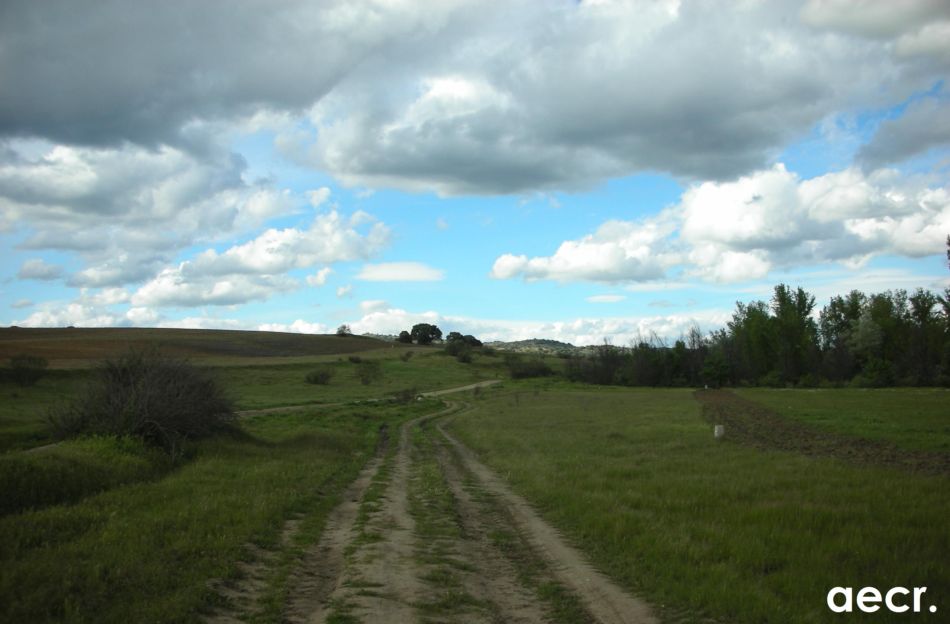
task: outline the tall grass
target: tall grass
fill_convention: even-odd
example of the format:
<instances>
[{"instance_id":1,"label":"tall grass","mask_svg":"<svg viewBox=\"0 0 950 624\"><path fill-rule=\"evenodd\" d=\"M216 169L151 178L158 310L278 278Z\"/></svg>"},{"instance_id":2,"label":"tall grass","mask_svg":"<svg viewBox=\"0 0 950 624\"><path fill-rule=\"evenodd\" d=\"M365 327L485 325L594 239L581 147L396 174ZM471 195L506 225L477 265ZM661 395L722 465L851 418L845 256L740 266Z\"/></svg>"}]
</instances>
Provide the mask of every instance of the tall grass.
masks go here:
<instances>
[{"instance_id":1,"label":"tall grass","mask_svg":"<svg viewBox=\"0 0 950 624\"><path fill-rule=\"evenodd\" d=\"M70 441L33 453L12 453L0 455L0 491L4 492L0 500L0 516L57 504L70 503L121 484L159 477L173 466L168 456L148 447L140 440L131 438L94 437Z\"/></svg>"},{"instance_id":2,"label":"tall grass","mask_svg":"<svg viewBox=\"0 0 950 624\"><path fill-rule=\"evenodd\" d=\"M942 388L883 388L876 389L773 390L769 389L740 389L736 393L771 409L784 417L796 420L815 427L837 433L893 443L906 449L950 452L950 390Z\"/></svg>"},{"instance_id":3,"label":"tall grass","mask_svg":"<svg viewBox=\"0 0 950 624\"><path fill-rule=\"evenodd\" d=\"M196 443L196 458L160 479L122 485L70 505L59 505L0 518L0 622L199 622L201 615L220 599L207 585L211 579L230 578L238 574L235 562L244 555L244 544L251 542L274 549L285 520L304 513L310 539L316 539L323 520L374 448L378 427L383 423L396 423L409 414L433 408L428 401L410 406L378 405L254 417L244 422L248 437L218 437Z\"/></svg>"},{"instance_id":4,"label":"tall grass","mask_svg":"<svg viewBox=\"0 0 950 624\"><path fill-rule=\"evenodd\" d=\"M781 452L765 452L715 440L689 391L623 390L530 392L523 390L478 402L476 409L455 421L453 429L588 554L597 566L658 607L668 620L698 621L705 617L724 622L827 622L840 620L826 608L825 595L833 586L928 586L930 602L946 609L950 584L950 539L945 520L950 514L947 478L919 476L890 470L863 468ZM875 622L904 621L898 615L878 612Z\"/></svg>"}]
</instances>

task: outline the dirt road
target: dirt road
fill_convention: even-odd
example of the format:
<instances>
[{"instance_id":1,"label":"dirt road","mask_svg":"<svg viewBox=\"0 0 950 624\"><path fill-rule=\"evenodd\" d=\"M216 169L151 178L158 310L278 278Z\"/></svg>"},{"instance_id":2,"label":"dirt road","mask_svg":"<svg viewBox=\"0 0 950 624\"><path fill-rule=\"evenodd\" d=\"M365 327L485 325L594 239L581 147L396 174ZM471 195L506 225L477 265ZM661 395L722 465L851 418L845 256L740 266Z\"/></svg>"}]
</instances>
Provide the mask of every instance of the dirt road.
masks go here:
<instances>
[{"instance_id":1,"label":"dirt road","mask_svg":"<svg viewBox=\"0 0 950 624\"><path fill-rule=\"evenodd\" d=\"M656 621L648 606L625 592L595 570L494 473L442 428L442 421L465 409L461 404L451 404L444 412L405 423L389 446L383 447L348 491L345 501L333 514L320 542L307 554L290 587L285 616L290 623L314 623L332 621L398 624L408 622L601 622L611 624Z\"/></svg>"},{"instance_id":2,"label":"dirt road","mask_svg":"<svg viewBox=\"0 0 950 624\"><path fill-rule=\"evenodd\" d=\"M335 403L314 403L247 410L242 410L235 413L237 417L242 418L255 415L268 414L275 414L293 412L301 409L326 408L337 407L346 403L337 402ZM500 383L500 380L487 380L463 386L445 389L420 393L419 396L424 397L435 397L478 389L491 386ZM381 398L370 398L362 400L370 403L390 400L388 396Z\"/></svg>"}]
</instances>

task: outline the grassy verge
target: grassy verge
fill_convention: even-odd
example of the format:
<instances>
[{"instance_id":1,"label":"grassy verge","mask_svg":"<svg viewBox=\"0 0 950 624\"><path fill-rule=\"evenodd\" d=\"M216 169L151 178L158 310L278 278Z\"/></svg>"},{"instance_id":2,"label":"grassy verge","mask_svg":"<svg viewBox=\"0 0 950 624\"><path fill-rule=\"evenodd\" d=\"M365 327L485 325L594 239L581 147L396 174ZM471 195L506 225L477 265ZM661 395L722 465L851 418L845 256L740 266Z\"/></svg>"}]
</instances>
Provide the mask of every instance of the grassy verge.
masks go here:
<instances>
[{"instance_id":1,"label":"grassy verge","mask_svg":"<svg viewBox=\"0 0 950 624\"><path fill-rule=\"evenodd\" d=\"M397 355L403 351L394 349L392 355L385 353L377 357L357 356L363 359L374 359L380 362L383 374L379 381L364 385L355 377L356 365L345 357L319 365L307 364L219 368L216 372L223 384L230 389L239 409L255 409L313 403L331 403L386 396L408 388L424 391L464 385L498 376L498 358L479 357L471 364L462 364L440 352L418 354L407 361L402 361ZM328 385L315 385L304 382L305 375L316 368L333 370L333 375Z\"/></svg>"},{"instance_id":2,"label":"grassy verge","mask_svg":"<svg viewBox=\"0 0 950 624\"><path fill-rule=\"evenodd\" d=\"M49 371L46 376L39 380L34 386L22 387L8 381L0 382L0 452L25 449L46 444L52 441L52 435L46 421L47 410L78 394L89 377L88 371Z\"/></svg>"},{"instance_id":3,"label":"grassy verge","mask_svg":"<svg viewBox=\"0 0 950 624\"><path fill-rule=\"evenodd\" d=\"M659 608L665 619L695 621L705 618L733 622L820 622L840 620L826 608L825 595L832 586L928 586L928 602L948 609L950 537L944 523L950 512L946 478L911 475L892 470L854 467L830 460L810 458L792 453L759 451L726 442L716 443L689 391L602 389L596 391L559 389L555 391L508 393L483 400L453 423L453 430L586 552L597 566ZM889 622L908 618L878 611L874 621Z\"/></svg>"},{"instance_id":4,"label":"grassy verge","mask_svg":"<svg viewBox=\"0 0 950 624\"><path fill-rule=\"evenodd\" d=\"M167 455L156 449L148 447L139 440L127 438L99 437L66 441L55 446L30 453L11 453L0 455L0 489L3 493L0 503L0 516L53 505L75 502L87 496L124 484L156 478L164 474L173 467Z\"/></svg>"},{"instance_id":5,"label":"grassy verge","mask_svg":"<svg viewBox=\"0 0 950 624\"><path fill-rule=\"evenodd\" d=\"M199 443L195 459L159 480L119 486L73 505L61 505L0 518L0 621L126 622L131 621L178 622L199 621L201 613L218 599L207 583L214 578L233 578L237 573L234 562L244 555L244 546L248 541L269 549L277 548L285 520L305 514L309 517L296 545L315 539L329 510L372 452L380 424L395 423L429 405L398 406L378 405L255 417L243 423L250 436L243 438L220 438Z\"/></svg>"},{"instance_id":6,"label":"grassy verge","mask_svg":"<svg viewBox=\"0 0 950 624\"><path fill-rule=\"evenodd\" d=\"M786 390L762 389L740 389L734 393L760 404L783 416L815 427L850 436L890 442L906 449L950 452L950 419L948 415L950 391L940 388L911 388L897 389Z\"/></svg>"}]
</instances>

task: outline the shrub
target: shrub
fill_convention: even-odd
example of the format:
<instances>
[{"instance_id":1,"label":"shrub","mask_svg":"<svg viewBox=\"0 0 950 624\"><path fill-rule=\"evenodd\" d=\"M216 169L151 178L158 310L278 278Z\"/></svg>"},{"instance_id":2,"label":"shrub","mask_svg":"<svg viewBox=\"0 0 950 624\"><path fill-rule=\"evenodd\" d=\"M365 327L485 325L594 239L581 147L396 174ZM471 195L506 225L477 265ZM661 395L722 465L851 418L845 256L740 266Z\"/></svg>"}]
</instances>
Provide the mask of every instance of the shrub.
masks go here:
<instances>
[{"instance_id":1,"label":"shrub","mask_svg":"<svg viewBox=\"0 0 950 624\"><path fill-rule=\"evenodd\" d=\"M355 374L363 385L368 385L374 382L379 381L382 377L382 367L378 361L366 360L367 361L362 361L357 365Z\"/></svg>"},{"instance_id":2,"label":"shrub","mask_svg":"<svg viewBox=\"0 0 950 624\"><path fill-rule=\"evenodd\" d=\"M893 384L893 375L890 364L881 358L870 358L865 364L861 372L854 377L851 382L852 387L867 388L878 388L888 386Z\"/></svg>"},{"instance_id":3,"label":"shrub","mask_svg":"<svg viewBox=\"0 0 950 624\"><path fill-rule=\"evenodd\" d=\"M802 388L817 388L821 385L821 380L815 375L811 373L806 373L800 377L797 383L797 387Z\"/></svg>"},{"instance_id":4,"label":"shrub","mask_svg":"<svg viewBox=\"0 0 950 624\"><path fill-rule=\"evenodd\" d=\"M772 370L758 379L758 385L762 387L777 388L785 387L779 371Z\"/></svg>"},{"instance_id":5,"label":"shrub","mask_svg":"<svg viewBox=\"0 0 950 624\"><path fill-rule=\"evenodd\" d=\"M473 347L469 344L460 339L447 343L445 351L448 355L455 356L457 360L462 363L471 363L473 358Z\"/></svg>"},{"instance_id":6,"label":"shrub","mask_svg":"<svg viewBox=\"0 0 950 624\"><path fill-rule=\"evenodd\" d=\"M311 371L305 376L306 383L317 385L328 385L333 376L334 371L327 367L322 368Z\"/></svg>"},{"instance_id":7,"label":"shrub","mask_svg":"<svg viewBox=\"0 0 950 624\"><path fill-rule=\"evenodd\" d=\"M414 353L413 351L405 351L399 355L399 359L404 362L407 362L413 357Z\"/></svg>"},{"instance_id":8,"label":"shrub","mask_svg":"<svg viewBox=\"0 0 950 624\"><path fill-rule=\"evenodd\" d=\"M413 387L408 388L396 392L393 396L394 401L401 404L407 404L412 402L419 394L417 389Z\"/></svg>"},{"instance_id":9,"label":"shrub","mask_svg":"<svg viewBox=\"0 0 950 624\"><path fill-rule=\"evenodd\" d=\"M8 374L11 380L23 387L35 385L34 384L45 375L48 364L47 360L41 357L24 354L20 354L10 358L10 366Z\"/></svg>"},{"instance_id":10,"label":"shrub","mask_svg":"<svg viewBox=\"0 0 950 624\"><path fill-rule=\"evenodd\" d=\"M215 380L205 371L184 360L167 357L153 350L131 351L115 360L106 360L79 399L68 405L52 411L48 419L59 437L71 437L84 434L115 436L134 436L161 447L173 455L179 455L185 440L206 437L230 427L235 417L232 404Z\"/></svg>"},{"instance_id":11,"label":"shrub","mask_svg":"<svg viewBox=\"0 0 950 624\"><path fill-rule=\"evenodd\" d=\"M349 357L348 355L348 360L352 363L357 364L361 363L363 361L361 357L356 355L350 355Z\"/></svg>"},{"instance_id":12,"label":"shrub","mask_svg":"<svg viewBox=\"0 0 950 624\"><path fill-rule=\"evenodd\" d=\"M515 379L550 376L554 374L552 369L539 357L535 357L530 359L523 359L512 354L505 355L505 363L508 368L511 378Z\"/></svg>"}]
</instances>

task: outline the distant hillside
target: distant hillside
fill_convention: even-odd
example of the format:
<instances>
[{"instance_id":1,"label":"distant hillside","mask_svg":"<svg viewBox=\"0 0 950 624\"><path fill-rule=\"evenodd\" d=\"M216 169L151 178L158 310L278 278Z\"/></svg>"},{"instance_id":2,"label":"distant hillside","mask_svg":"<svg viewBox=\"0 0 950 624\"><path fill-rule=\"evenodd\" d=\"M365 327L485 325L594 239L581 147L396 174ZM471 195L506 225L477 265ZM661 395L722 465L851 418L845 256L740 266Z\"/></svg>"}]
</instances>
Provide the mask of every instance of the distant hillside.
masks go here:
<instances>
[{"instance_id":1,"label":"distant hillside","mask_svg":"<svg viewBox=\"0 0 950 624\"><path fill-rule=\"evenodd\" d=\"M497 350L527 353L561 354L566 353L573 354L580 349L571 344L547 339L530 339L510 342L491 342L486 345Z\"/></svg>"},{"instance_id":2,"label":"distant hillside","mask_svg":"<svg viewBox=\"0 0 950 624\"><path fill-rule=\"evenodd\" d=\"M141 328L0 328L0 362L20 353L26 353L47 358L51 363L86 360L99 360L119 354L129 349L156 345L167 354L197 359L290 357L346 354L388 347L387 343L373 338L358 336L315 335L291 333L227 330L169 329Z\"/></svg>"}]
</instances>

